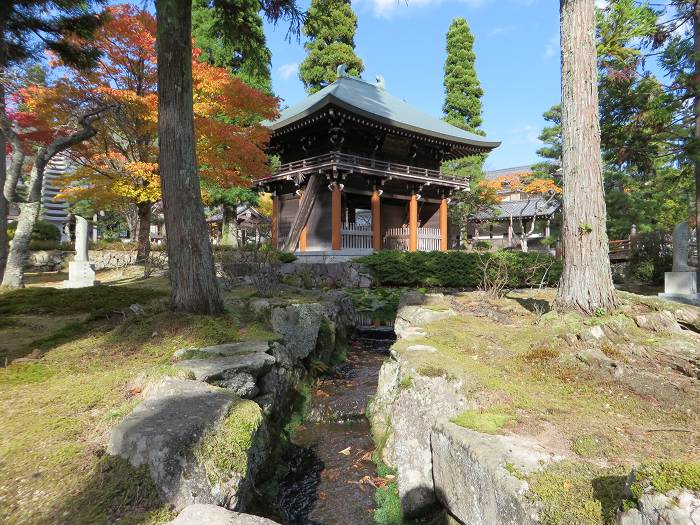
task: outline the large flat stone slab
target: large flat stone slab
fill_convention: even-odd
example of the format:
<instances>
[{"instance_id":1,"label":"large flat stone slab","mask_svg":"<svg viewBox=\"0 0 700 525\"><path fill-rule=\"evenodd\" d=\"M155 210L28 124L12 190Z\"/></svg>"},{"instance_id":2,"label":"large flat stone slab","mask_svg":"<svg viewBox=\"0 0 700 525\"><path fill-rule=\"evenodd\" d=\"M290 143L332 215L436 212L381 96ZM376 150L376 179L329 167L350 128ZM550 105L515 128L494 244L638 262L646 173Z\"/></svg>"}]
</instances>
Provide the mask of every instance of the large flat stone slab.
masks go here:
<instances>
[{"instance_id":1,"label":"large flat stone slab","mask_svg":"<svg viewBox=\"0 0 700 525\"><path fill-rule=\"evenodd\" d=\"M226 380L232 378L236 375L242 373L248 373L256 377L269 370L275 364L275 358L267 354L258 352L256 353L244 354L225 357L220 357L209 359L194 359L178 362L175 366L184 370L192 374L196 380L206 382Z\"/></svg>"},{"instance_id":2,"label":"large flat stone slab","mask_svg":"<svg viewBox=\"0 0 700 525\"><path fill-rule=\"evenodd\" d=\"M212 357L223 357L239 355L244 355L254 353L266 353L270 346L268 341L245 341L243 342L222 344L199 348L185 348L177 350L173 355L174 358L179 359L186 355L189 352L196 352L200 355L209 355Z\"/></svg>"},{"instance_id":3,"label":"large flat stone slab","mask_svg":"<svg viewBox=\"0 0 700 525\"><path fill-rule=\"evenodd\" d=\"M551 454L536 442L523 437L482 434L459 426L443 419L437 422L431 434L432 468L436 495L443 505L460 521L472 525L527 525L538 523L537 509L526 500L527 482L518 479L505 469L506 463L524 473L534 472L545 463L559 458Z\"/></svg>"},{"instance_id":4,"label":"large flat stone slab","mask_svg":"<svg viewBox=\"0 0 700 525\"><path fill-rule=\"evenodd\" d=\"M225 488L219 487L212 489L203 468L196 459L194 452L204 434L219 425L237 399L225 390L201 382L182 379L166 378L149 390L145 399L113 429L107 449L109 454L118 455L126 459L135 467L145 465L149 467L151 476L165 500L179 509L193 503L208 503L219 504L231 496Z\"/></svg>"},{"instance_id":5,"label":"large flat stone slab","mask_svg":"<svg viewBox=\"0 0 700 525\"><path fill-rule=\"evenodd\" d=\"M235 512L214 505L194 504L186 507L169 525L277 525L276 523L268 519L252 515Z\"/></svg>"}]
</instances>

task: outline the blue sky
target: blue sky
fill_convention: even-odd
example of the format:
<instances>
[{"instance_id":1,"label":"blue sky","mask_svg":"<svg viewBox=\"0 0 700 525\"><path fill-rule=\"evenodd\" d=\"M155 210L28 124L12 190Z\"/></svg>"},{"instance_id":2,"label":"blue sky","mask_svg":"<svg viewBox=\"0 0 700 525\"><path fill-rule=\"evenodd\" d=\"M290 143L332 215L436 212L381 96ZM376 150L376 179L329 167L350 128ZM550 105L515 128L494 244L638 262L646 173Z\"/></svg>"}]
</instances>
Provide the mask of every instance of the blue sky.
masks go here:
<instances>
[{"instance_id":1,"label":"blue sky","mask_svg":"<svg viewBox=\"0 0 700 525\"><path fill-rule=\"evenodd\" d=\"M544 124L542 113L560 99L559 42L559 4L551 0L357 0L352 4L358 16L358 30L356 36L356 51L366 64L363 78L371 80L379 73L385 77L387 90L418 108L440 117L443 100L443 68L445 57L445 35L452 18L460 16L466 18L475 37L476 67L483 89L484 129L490 136L504 143L487 158L486 169L497 169L538 162L536 151L540 145L537 137ZM268 44L272 52L273 88L288 106L306 96L296 68L305 56L303 41L285 41L287 26L281 21L277 26L266 25ZM302 2L299 7L306 8L308 4Z\"/></svg>"}]
</instances>

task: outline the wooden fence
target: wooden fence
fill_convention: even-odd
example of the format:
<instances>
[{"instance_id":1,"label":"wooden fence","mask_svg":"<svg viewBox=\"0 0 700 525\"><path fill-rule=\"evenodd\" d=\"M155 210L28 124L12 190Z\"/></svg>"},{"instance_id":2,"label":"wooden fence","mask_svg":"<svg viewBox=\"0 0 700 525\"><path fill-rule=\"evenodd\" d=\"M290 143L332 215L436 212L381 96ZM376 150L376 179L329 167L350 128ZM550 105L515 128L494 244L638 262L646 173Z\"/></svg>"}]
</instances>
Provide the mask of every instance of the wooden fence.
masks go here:
<instances>
[{"instance_id":1,"label":"wooden fence","mask_svg":"<svg viewBox=\"0 0 700 525\"><path fill-rule=\"evenodd\" d=\"M408 251L409 247L409 228L401 227L399 228L389 228L385 231L384 240L384 249ZM441 233L439 228L418 228L418 251L436 251L440 250Z\"/></svg>"},{"instance_id":2,"label":"wooden fence","mask_svg":"<svg viewBox=\"0 0 700 525\"><path fill-rule=\"evenodd\" d=\"M341 228L342 240L342 249L372 249L372 226L360 225L353 223L344 223Z\"/></svg>"}]
</instances>

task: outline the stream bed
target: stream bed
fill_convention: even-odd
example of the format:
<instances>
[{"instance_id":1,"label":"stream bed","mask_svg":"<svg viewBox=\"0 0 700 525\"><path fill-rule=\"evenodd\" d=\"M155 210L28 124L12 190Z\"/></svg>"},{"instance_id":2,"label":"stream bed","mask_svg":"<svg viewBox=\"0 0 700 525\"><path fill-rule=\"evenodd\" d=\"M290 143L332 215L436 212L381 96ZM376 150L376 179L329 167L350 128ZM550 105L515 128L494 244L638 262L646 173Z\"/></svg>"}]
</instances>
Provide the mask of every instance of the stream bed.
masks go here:
<instances>
[{"instance_id":1,"label":"stream bed","mask_svg":"<svg viewBox=\"0 0 700 525\"><path fill-rule=\"evenodd\" d=\"M372 482L377 473L371 457L374 449L369 422L365 416L367 403L376 392L379 370L394 339L387 339L387 331L377 331L375 335L370 332L362 338L354 340L345 362L337 366L333 372L319 380L314 391L310 393L306 421L295 430L287 457L288 473L279 482L279 489L275 504L284 525L369 525L373 523L374 497L375 488Z\"/></svg>"}]
</instances>

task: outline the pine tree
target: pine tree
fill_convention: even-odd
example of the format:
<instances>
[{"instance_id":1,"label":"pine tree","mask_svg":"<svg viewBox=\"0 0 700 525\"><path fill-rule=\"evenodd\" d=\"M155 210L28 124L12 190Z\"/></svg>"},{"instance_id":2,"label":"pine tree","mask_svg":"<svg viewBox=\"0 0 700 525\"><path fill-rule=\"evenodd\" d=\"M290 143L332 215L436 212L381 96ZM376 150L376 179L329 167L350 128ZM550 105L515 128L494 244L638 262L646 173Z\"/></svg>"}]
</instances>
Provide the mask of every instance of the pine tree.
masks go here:
<instances>
[{"instance_id":1,"label":"pine tree","mask_svg":"<svg viewBox=\"0 0 700 525\"><path fill-rule=\"evenodd\" d=\"M337 67L342 64L346 64L348 73L353 76L359 76L364 70L363 61L354 53L355 45L354 38L357 25L357 18L348 0L312 0L302 31L310 40L304 45L308 55L300 66L299 76L309 94L313 94L336 80L337 76Z\"/></svg>"},{"instance_id":2,"label":"pine tree","mask_svg":"<svg viewBox=\"0 0 700 525\"><path fill-rule=\"evenodd\" d=\"M267 46L261 17L259 13L260 3L256 0L229 0L226 7L230 9L230 14L212 4L211 0L193 0L192 11L192 32L196 45L203 51L199 59L214 66L228 68L232 73L250 86L269 94L272 90L270 68L271 52Z\"/></svg>"}]
</instances>

